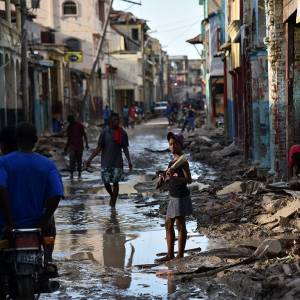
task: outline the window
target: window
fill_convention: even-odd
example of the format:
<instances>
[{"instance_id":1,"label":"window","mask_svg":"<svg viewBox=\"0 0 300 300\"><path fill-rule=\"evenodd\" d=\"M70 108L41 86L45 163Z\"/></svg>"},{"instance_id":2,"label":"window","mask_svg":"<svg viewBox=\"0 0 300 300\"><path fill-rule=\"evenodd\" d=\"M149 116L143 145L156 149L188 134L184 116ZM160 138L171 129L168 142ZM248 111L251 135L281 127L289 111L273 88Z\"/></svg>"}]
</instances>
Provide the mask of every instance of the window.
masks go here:
<instances>
[{"instance_id":1,"label":"window","mask_svg":"<svg viewBox=\"0 0 300 300\"><path fill-rule=\"evenodd\" d=\"M44 43L51 44L55 44L55 36L54 32L48 31L42 31L41 34L41 42Z\"/></svg>"},{"instance_id":2,"label":"window","mask_svg":"<svg viewBox=\"0 0 300 300\"><path fill-rule=\"evenodd\" d=\"M104 0L98 0L98 8L99 16L99 20L103 22L105 21L105 4Z\"/></svg>"},{"instance_id":3,"label":"window","mask_svg":"<svg viewBox=\"0 0 300 300\"><path fill-rule=\"evenodd\" d=\"M81 44L79 40L74 38L70 38L66 40L65 43L68 49L72 51L80 51L81 49Z\"/></svg>"},{"instance_id":4,"label":"window","mask_svg":"<svg viewBox=\"0 0 300 300\"><path fill-rule=\"evenodd\" d=\"M77 15L77 6L75 2L73 1L65 1L63 4L63 15Z\"/></svg>"},{"instance_id":5,"label":"window","mask_svg":"<svg viewBox=\"0 0 300 300\"><path fill-rule=\"evenodd\" d=\"M139 39L139 30L137 29L132 29L132 39L138 41Z\"/></svg>"}]
</instances>

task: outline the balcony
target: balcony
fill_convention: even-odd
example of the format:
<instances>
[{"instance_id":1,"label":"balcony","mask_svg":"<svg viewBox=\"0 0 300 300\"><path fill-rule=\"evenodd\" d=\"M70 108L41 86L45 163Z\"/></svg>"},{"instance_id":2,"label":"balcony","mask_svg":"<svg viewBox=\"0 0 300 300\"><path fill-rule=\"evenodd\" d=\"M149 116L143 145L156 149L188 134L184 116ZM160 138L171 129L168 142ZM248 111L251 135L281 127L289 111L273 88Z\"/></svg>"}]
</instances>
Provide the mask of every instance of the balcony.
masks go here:
<instances>
[{"instance_id":1,"label":"balcony","mask_svg":"<svg viewBox=\"0 0 300 300\"><path fill-rule=\"evenodd\" d=\"M15 51L20 52L21 48L20 39L20 35L17 30L13 27L9 25L9 23L5 21L6 20L0 18L0 47L5 47L10 49L11 50Z\"/></svg>"}]
</instances>

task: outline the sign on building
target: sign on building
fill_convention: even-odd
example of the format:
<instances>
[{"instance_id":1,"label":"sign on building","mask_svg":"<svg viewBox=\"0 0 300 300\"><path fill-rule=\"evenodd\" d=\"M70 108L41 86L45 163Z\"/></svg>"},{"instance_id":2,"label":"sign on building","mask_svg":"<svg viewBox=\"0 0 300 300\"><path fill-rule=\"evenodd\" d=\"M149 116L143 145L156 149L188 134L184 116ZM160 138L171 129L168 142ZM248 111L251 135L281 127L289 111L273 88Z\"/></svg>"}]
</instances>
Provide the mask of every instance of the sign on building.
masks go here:
<instances>
[{"instance_id":1,"label":"sign on building","mask_svg":"<svg viewBox=\"0 0 300 300\"><path fill-rule=\"evenodd\" d=\"M64 61L67 62L79 63L83 62L83 52L81 51L69 51L71 52L67 52L64 57Z\"/></svg>"}]
</instances>

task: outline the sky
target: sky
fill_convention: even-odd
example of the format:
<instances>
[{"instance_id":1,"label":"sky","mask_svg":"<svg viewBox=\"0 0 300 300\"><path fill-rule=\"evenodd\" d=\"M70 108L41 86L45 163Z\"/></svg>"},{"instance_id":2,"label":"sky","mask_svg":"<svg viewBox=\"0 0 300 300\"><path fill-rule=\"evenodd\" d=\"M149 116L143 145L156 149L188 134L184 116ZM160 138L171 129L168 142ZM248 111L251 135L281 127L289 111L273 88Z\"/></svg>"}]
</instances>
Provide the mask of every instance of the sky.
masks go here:
<instances>
[{"instance_id":1,"label":"sky","mask_svg":"<svg viewBox=\"0 0 300 300\"><path fill-rule=\"evenodd\" d=\"M203 9L199 4L199 0L132 0L135 2L142 2L141 6L125 2L121 0L114 0L113 8L117 10L123 10L130 11L139 18L147 20L147 23L150 28L148 33L155 38L159 39L163 47L163 50L167 51L169 55L187 55L191 59L199 59L200 57L194 46L186 42L186 40L194 37L200 33L200 24L203 17ZM196 46L200 49L199 45Z\"/></svg>"}]
</instances>

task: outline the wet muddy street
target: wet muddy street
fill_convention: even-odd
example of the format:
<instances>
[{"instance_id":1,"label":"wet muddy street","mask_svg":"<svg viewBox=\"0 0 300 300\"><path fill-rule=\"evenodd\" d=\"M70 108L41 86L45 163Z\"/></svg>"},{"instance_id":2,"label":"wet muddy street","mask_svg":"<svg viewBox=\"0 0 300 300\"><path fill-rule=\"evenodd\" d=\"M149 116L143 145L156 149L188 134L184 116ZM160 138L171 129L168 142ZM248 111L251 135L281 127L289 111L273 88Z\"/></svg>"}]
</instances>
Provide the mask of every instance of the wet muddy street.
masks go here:
<instances>
[{"instance_id":1,"label":"wet muddy street","mask_svg":"<svg viewBox=\"0 0 300 300\"><path fill-rule=\"evenodd\" d=\"M56 214L57 230L57 237L54 258L59 268L61 289L52 295L44 295L42 299L179 299L208 299L199 286L196 288L186 283L182 285L174 282L170 279L155 276L157 269L166 269L166 265L152 269L142 270L134 266L142 264L152 264L158 252L166 251L165 234L163 224L163 218L149 217L149 212L159 206L140 205L153 201L151 194L147 193L140 194L134 189L134 185L149 179L156 170L165 168L171 156L167 151L153 152L149 150L163 150L167 148L167 143L165 138L168 128L163 122L157 120L128 130L130 138L130 148L134 169L130 175L125 161L125 177L120 186L120 195L115 210L108 207L109 199L100 180L100 162L97 157L92 166L93 172L84 172L82 180L69 181L67 172L63 175L66 192L66 199L62 201ZM188 225L188 236L187 249L200 247L204 250L215 246L208 239L196 232L196 222L190 221ZM196 179L200 176L213 177L213 170L209 170L199 163L191 163L193 178Z\"/></svg>"}]
</instances>

